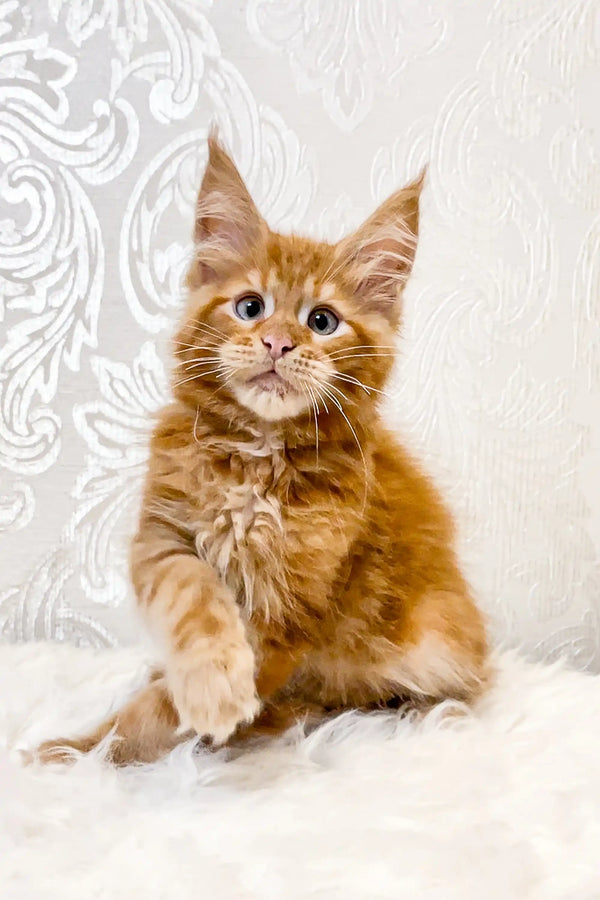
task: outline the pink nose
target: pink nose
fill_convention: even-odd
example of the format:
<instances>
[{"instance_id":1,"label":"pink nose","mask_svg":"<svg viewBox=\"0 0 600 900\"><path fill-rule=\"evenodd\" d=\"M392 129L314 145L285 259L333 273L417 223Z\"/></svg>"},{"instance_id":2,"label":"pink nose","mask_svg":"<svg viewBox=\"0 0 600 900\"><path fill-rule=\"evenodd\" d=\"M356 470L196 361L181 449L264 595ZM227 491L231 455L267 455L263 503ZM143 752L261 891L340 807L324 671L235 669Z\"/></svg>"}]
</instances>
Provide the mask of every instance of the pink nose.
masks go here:
<instances>
[{"instance_id":1,"label":"pink nose","mask_svg":"<svg viewBox=\"0 0 600 900\"><path fill-rule=\"evenodd\" d=\"M284 335L267 335L262 338L262 342L269 352L270 357L274 360L278 360L286 353L293 349L293 344L291 339L288 335L282 334Z\"/></svg>"}]
</instances>

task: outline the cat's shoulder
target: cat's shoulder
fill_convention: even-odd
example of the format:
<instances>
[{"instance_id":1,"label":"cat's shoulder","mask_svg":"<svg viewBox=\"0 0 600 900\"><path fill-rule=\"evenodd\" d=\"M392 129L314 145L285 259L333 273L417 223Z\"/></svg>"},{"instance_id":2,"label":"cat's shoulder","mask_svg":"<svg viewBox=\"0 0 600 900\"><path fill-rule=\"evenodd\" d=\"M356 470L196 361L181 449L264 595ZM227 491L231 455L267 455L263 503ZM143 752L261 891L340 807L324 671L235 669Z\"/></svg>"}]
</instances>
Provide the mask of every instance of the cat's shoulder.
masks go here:
<instances>
[{"instance_id":1,"label":"cat's shoulder","mask_svg":"<svg viewBox=\"0 0 600 900\"><path fill-rule=\"evenodd\" d=\"M160 409L156 414L151 436L151 449L165 451L178 449L191 443L194 439L195 414L193 410L178 402L171 402Z\"/></svg>"},{"instance_id":2,"label":"cat's shoulder","mask_svg":"<svg viewBox=\"0 0 600 900\"><path fill-rule=\"evenodd\" d=\"M373 459L375 466L375 481L383 495L392 502L398 502L401 497L403 502L422 504L426 507L442 509L439 490L432 477L423 465L406 446L399 435L382 426L378 431L374 443Z\"/></svg>"}]
</instances>

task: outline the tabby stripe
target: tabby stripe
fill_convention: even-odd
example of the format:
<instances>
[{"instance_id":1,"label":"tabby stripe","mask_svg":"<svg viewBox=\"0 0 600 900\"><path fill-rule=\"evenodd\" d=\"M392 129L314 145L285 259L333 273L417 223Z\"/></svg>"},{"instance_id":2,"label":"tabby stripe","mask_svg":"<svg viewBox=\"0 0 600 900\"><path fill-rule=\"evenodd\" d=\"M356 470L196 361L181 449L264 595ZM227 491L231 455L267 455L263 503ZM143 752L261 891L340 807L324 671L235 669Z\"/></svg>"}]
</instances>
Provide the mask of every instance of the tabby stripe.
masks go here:
<instances>
[{"instance_id":1,"label":"tabby stripe","mask_svg":"<svg viewBox=\"0 0 600 900\"><path fill-rule=\"evenodd\" d=\"M153 603L158 593L164 582L170 576L170 568L166 568L158 571L153 579L150 587L144 598L145 605L149 606Z\"/></svg>"},{"instance_id":2,"label":"tabby stripe","mask_svg":"<svg viewBox=\"0 0 600 900\"><path fill-rule=\"evenodd\" d=\"M162 549L153 554L150 555L143 560L147 564L159 564L170 557L183 555L187 556L194 555L188 550L182 548L179 546Z\"/></svg>"}]
</instances>

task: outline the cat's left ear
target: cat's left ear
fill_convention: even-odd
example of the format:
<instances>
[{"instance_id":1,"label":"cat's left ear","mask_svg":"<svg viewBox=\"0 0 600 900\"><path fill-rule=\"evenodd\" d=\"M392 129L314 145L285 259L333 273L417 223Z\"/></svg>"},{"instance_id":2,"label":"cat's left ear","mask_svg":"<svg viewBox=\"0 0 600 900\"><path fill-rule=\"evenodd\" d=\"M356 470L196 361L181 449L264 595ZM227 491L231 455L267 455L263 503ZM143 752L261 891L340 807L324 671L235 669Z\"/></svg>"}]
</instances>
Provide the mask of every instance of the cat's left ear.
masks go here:
<instances>
[{"instance_id":1,"label":"cat's left ear","mask_svg":"<svg viewBox=\"0 0 600 900\"><path fill-rule=\"evenodd\" d=\"M419 224L419 201L426 174L425 168L414 181L392 195L351 235L341 241L336 248L336 256L357 297L368 307L381 313L391 320L396 320L399 314L398 303L399 297L411 272L416 252Z\"/></svg>"}]
</instances>

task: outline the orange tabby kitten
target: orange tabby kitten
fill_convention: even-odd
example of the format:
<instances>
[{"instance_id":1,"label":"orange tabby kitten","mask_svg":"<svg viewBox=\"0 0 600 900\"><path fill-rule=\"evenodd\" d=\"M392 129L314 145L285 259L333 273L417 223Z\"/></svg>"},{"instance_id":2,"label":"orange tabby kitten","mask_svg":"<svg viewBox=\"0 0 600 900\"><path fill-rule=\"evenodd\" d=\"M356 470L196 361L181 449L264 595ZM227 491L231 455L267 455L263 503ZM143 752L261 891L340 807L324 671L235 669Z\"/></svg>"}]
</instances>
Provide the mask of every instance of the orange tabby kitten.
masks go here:
<instances>
[{"instance_id":1,"label":"orange tabby kitten","mask_svg":"<svg viewBox=\"0 0 600 900\"><path fill-rule=\"evenodd\" d=\"M285 728L297 717L350 707L373 707L402 697L418 702L475 698L486 682L486 644L482 620L458 566L452 544L453 524L431 483L382 424L376 400L391 370L403 288L411 270L417 242L420 179L390 197L354 234L335 245L272 232L258 212L232 160L213 136L197 209L194 261L188 276L189 300L177 338L173 403L163 410L153 435L140 524L132 547L131 571L139 604L164 647L165 667L124 709L83 740L47 742L39 751L45 760L68 756L67 747L87 751L115 729L109 755L116 764L157 759L191 731L218 744Z\"/></svg>"}]
</instances>

